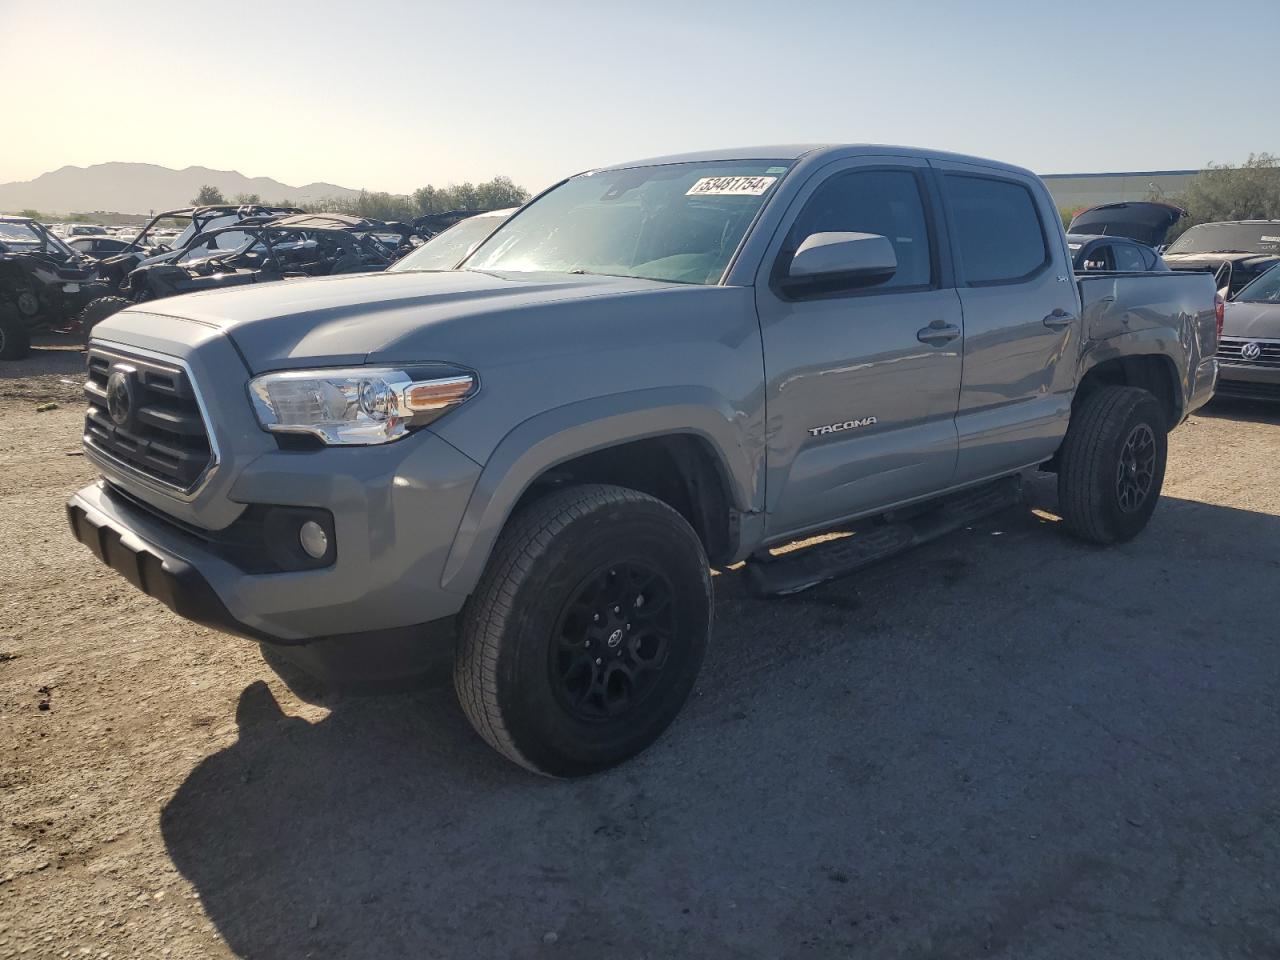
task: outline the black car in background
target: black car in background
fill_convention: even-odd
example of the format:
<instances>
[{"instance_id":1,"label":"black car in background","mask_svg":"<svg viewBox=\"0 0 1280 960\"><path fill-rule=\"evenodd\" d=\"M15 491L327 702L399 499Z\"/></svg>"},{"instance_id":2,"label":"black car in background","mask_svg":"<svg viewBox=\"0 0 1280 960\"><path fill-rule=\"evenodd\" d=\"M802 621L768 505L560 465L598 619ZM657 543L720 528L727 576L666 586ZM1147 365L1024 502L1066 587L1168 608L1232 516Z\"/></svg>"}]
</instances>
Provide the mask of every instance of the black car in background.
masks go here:
<instances>
[{"instance_id":1,"label":"black car in background","mask_svg":"<svg viewBox=\"0 0 1280 960\"><path fill-rule=\"evenodd\" d=\"M1148 246L1120 236L1093 235L1068 233L1067 238L1075 272L1125 272L1168 271L1169 267L1155 250Z\"/></svg>"},{"instance_id":2,"label":"black car in background","mask_svg":"<svg viewBox=\"0 0 1280 960\"><path fill-rule=\"evenodd\" d=\"M1177 271L1214 272L1217 287L1227 300L1232 300L1243 288L1280 261L1280 220L1251 220L1243 221L1207 223L1191 227L1171 244L1163 255L1169 267Z\"/></svg>"}]
</instances>

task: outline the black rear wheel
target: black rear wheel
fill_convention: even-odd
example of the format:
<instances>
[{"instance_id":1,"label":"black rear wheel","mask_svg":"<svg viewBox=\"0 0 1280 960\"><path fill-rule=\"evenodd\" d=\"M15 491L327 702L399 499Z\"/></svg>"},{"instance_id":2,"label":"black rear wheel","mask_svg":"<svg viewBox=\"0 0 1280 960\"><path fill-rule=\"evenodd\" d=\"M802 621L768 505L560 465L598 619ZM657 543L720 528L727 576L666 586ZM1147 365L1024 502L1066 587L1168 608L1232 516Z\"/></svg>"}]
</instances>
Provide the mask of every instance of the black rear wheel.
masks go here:
<instances>
[{"instance_id":1,"label":"black rear wheel","mask_svg":"<svg viewBox=\"0 0 1280 960\"><path fill-rule=\"evenodd\" d=\"M1150 392L1134 387L1107 386L1090 393L1073 414L1060 454L1058 479L1059 507L1068 530L1080 539L1103 544L1128 541L1146 526L1156 507L1162 486L1167 456L1166 418L1159 402Z\"/></svg>"},{"instance_id":2,"label":"black rear wheel","mask_svg":"<svg viewBox=\"0 0 1280 960\"><path fill-rule=\"evenodd\" d=\"M468 719L491 746L516 763L548 776L575 776L607 768L638 753L659 737L681 709L697 677L709 634L712 608L710 575L702 545L689 524L670 506L644 494L620 487L592 485L568 488L535 502L512 518L461 618L454 683Z\"/></svg>"},{"instance_id":3,"label":"black rear wheel","mask_svg":"<svg viewBox=\"0 0 1280 960\"><path fill-rule=\"evenodd\" d=\"M6 302L0 302L0 360L10 361L22 359L30 353L30 330L27 322L13 305Z\"/></svg>"}]
</instances>

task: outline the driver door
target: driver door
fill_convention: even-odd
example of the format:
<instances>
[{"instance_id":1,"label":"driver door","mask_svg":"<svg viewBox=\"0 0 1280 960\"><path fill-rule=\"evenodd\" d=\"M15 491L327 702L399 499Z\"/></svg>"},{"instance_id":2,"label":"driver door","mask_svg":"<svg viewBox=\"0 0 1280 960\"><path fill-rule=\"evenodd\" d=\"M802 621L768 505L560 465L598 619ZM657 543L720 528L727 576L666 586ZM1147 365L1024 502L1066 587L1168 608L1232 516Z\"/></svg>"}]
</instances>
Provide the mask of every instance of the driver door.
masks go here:
<instances>
[{"instance_id":1,"label":"driver door","mask_svg":"<svg viewBox=\"0 0 1280 960\"><path fill-rule=\"evenodd\" d=\"M767 534L772 537L795 534L945 489L953 480L958 450L956 418L960 386L963 324L959 298L950 281L950 266L937 229L938 198L927 161L879 156L838 162L819 172L798 196L767 256L756 285L767 379ZM824 232L871 233L889 238L898 263L894 276L873 285L796 296L779 288L793 255L806 236Z\"/></svg>"}]
</instances>

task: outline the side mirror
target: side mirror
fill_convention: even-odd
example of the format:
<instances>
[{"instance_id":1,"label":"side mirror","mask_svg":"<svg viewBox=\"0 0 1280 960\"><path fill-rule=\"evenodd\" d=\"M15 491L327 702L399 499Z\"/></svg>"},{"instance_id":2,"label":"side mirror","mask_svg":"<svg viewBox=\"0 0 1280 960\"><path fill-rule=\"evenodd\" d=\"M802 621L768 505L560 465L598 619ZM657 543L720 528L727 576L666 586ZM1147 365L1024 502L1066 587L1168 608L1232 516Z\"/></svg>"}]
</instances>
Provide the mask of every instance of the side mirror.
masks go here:
<instances>
[{"instance_id":1,"label":"side mirror","mask_svg":"<svg viewBox=\"0 0 1280 960\"><path fill-rule=\"evenodd\" d=\"M803 290L809 287L833 288L870 286L890 279L896 272L898 263L892 243L883 235L849 232L812 233L797 248L787 271L787 286L794 290Z\"/></svg>"}]
</instances>

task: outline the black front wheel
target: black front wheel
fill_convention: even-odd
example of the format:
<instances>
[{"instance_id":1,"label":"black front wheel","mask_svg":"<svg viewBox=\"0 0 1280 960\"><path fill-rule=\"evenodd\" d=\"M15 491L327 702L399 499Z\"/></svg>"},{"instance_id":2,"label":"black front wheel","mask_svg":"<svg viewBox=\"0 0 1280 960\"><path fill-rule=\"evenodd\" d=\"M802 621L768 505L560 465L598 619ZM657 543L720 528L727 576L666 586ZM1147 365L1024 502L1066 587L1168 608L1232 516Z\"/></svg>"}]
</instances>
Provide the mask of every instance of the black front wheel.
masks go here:
<instances>
[{"instance_id":1,"label":"black front wheel","mask_svg":"<svg viewBox=\"0 0 1280 960\"><path fill-rule=\"evenodd\" d=\"M1166 418L1159 402L1150 392L1134 387L1110 386L1098 389L1085 398L1073 415L1060 453L1058 478L1059 508L1068 530L1080 539L1105 544L1130 540L1146 526L1157 505L1164 477L1167 454Z\"/></svg>"},{"instance_id":2,"label":"black front wheel","mask_svg":"<svg viewBox=\"0 0 1280 960\"><path fill-rule=\"evenodd\" d=\"M83 341L87 347L94 329L98 323L130 305L131 301L123 297L115 296L102 296L92 300L82 309L79 319Z\"/></svg>"},{"instance_id":3,"label":"black front wheel","mask_svg":"<svg viewBox=\"0 0 1280 960\"><path fill-rule=\"evenodd\" d=\"M681 709L696 680L709 636L712 613L710 574L701 542L684 518L668 505L639 492L614 486L593 485L568 488L538 500L515 516L501 536L489 564L461 619L454 683L468 719L487 742L506 757L535 772L552 776L577 776L606 768L637 754L659 737Z\"/></svg>"}]
</instances>

